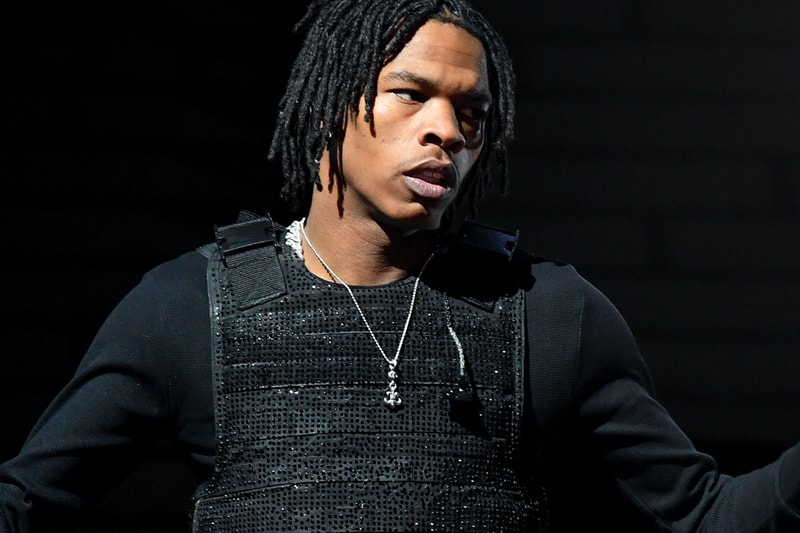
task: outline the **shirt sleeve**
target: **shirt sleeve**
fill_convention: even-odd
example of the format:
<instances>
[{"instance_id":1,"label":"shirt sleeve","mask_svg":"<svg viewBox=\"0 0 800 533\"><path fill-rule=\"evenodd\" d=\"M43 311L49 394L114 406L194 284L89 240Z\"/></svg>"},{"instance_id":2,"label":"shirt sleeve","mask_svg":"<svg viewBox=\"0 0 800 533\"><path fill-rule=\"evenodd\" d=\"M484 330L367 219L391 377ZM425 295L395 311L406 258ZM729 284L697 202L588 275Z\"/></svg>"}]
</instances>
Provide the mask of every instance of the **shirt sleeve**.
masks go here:
<instances>
[{"instance_id":1,"label":"shirt sleeve","mask_svg":"<svg viewBox=\"0 0 800 533\"><path fill-rule=\"evenodd\" d=\"M0 533L54 530L52 524L70 523L85 509L96 502L136 466L151 445L175 431L170 396L170 375L175 365L173 357L180 342L174 331L182 316L174 312L176 305L189 297L185 285L173 279L174 264L149 272L118 304L103 323L72 378L52 401L30 432L18 455L0 465ZM197 334L194 328L184 334Z\"/></svg>"},{"instance_id":2,"label":"shirt sleeve","mask_svg":"<svg viewBox=\"0 0 800 533\"><path fill-rule=\"evenodd\" d=\"M668 531L718 532L800 531L800 496L797 479L800 474L800 452L797 444L775 462L755 471L735 477L720 473L713 458L698 451L655 397L649 373L630 330L620 313L602 293L575 273L570 288L560 294L572 294L576 325L575 360L570 363L571 383L562 407L551 411L565 418L573 438L580 439L593 458L602 464L627 500L657 529Z\"/></svg>"}]
</instances>

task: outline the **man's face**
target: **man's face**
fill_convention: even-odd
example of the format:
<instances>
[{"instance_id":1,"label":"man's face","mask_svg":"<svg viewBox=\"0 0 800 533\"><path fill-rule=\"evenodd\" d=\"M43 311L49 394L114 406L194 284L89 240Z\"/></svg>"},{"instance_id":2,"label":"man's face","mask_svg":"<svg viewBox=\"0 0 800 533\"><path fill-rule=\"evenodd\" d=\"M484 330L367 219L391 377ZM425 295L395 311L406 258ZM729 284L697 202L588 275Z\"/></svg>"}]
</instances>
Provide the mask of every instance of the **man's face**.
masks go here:
<instances>
[{"instance_id":1,"label":"man's face","mask_svg":"<svg viewBox=\"0 0 800 533\"><path fill-rule=\"evenodd\" d=\"M401 52L380 71L372 123L363 121L364 102L362 98L357 118L348 120L342 151L344 183L342 208L346 217L368 218L406 234L439 227L444 211L455 198L460 186L477 159L482 148L484 119L491 103L485 54L480 41L464 30L453 25L431 21L422 26ZM323 184L327 174L323 171Z\"/></svg>"}]
</instances>

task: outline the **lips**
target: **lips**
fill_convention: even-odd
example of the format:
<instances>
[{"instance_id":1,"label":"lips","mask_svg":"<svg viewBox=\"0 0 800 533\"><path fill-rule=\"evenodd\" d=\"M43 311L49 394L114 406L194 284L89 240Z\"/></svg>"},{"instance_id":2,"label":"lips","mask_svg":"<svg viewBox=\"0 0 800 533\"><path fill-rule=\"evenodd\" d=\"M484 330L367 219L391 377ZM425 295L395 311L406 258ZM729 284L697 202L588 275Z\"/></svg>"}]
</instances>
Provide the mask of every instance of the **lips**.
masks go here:
<instances>
[{"instance_id":1,"label":"lips","mask_svg":"<svg viewBox=\"0 0 800 533\"><path fill-rule=\"evenodd\" d=\"M447 178L446 173L442 172L441 169L419 169L408 174L409 176L415 178L423 180L433 184L438 184L443 186L447 186Z\"/></svg>"},{"instance_id":2,"label":"lips","mask_svg":"<svg viewBox=\"0 0 800 533\"><path fill-rule=\"evenodd\" d=\"M456 183L456 176L453 167L450 165L438 163L428 163L419 166L405 173L404 176L409 186L415 194L422 197L432 199L440 199L448 195L453 190Z\"/></svg>"}]
</instances>

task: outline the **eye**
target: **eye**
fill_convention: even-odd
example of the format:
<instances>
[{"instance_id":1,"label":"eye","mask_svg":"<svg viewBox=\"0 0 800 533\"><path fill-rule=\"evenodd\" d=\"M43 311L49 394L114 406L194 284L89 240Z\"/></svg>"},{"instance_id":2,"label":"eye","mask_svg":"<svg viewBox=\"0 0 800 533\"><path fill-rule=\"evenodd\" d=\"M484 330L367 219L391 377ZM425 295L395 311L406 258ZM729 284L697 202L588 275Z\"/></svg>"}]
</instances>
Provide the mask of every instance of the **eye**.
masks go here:
<instances>
[{"instance_id":1,"label":"eye","mask_svg":"<svg viewBox=\"0 0 800 533\"><path fill-rule=\"evenodd\" d=\"M466 142L466 146L471 149L479 148L483 142L483 132L484 124L489 112L487 106L481 107L477 106L463 108L460 112L460 126Z\"/></svg>"},{"instance_id":2,"label":"eye","mask_svg":"<svg viewBox=\"0 0 800 533\"><path fill-rule=\"evenodd\" d=\"M484 121L488 115L488 109L481 107L470 107L463 110L462 114L467 118L474 121Z\"/></svg>"},{"instance_id":3,"label":"eye","mask_svg":"<svg viewBox=\"0 0 800 533\"><path fill-rule=\"evenodd\" d=\"M388 91L392 93L400 99L404 101L411 102L421 103L425 101L424 95L420 92L416 90L410 89L395 89L395 90Z\"/></svg>"}]
</instances>

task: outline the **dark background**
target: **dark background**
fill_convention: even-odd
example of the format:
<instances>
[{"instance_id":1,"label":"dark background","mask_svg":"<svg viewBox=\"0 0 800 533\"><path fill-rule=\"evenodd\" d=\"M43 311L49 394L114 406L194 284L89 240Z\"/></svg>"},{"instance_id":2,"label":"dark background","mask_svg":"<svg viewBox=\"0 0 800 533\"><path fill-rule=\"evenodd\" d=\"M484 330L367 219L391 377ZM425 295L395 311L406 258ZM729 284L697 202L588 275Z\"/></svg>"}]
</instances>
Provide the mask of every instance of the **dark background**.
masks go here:
<instances>
[{"instance_id":1,"label":"dark background","mask_svg":"<svg viewBox=\"0 0 800 533\"><path fill-rule=\"evenodd\" d=\"M520 229L524 246L538 253L568 260L615 302L631 324L653 373L660 399L701 449L715 454L724 472L739 473L770 461L800 436L800 356L800 205L800 32L800 4L793 0L771 2L619 0L483 1L478 3L505 36L519 75L518 139L512 149L512 188L506 199L490 198L482 211L484 222ZM265 158L278 99L299 39L289 33L304 4L182 2L95 2L9 2L0 21L0 172L2 176L2 278L6 296L0 320L4 351L0 390L0 459L14 454L40 412L72 372L103 318L148 268L210 239L214 223L231 222L240 208L273 209L278 174ZM114 491L83 527L84 532L181 531L189 488L183 480L183 467L166 446ZM611 496L582 473L580 462L564 472L556 496L574 484L559 518L567 529L635 531Z\"/></svg>"}]
</instances>

